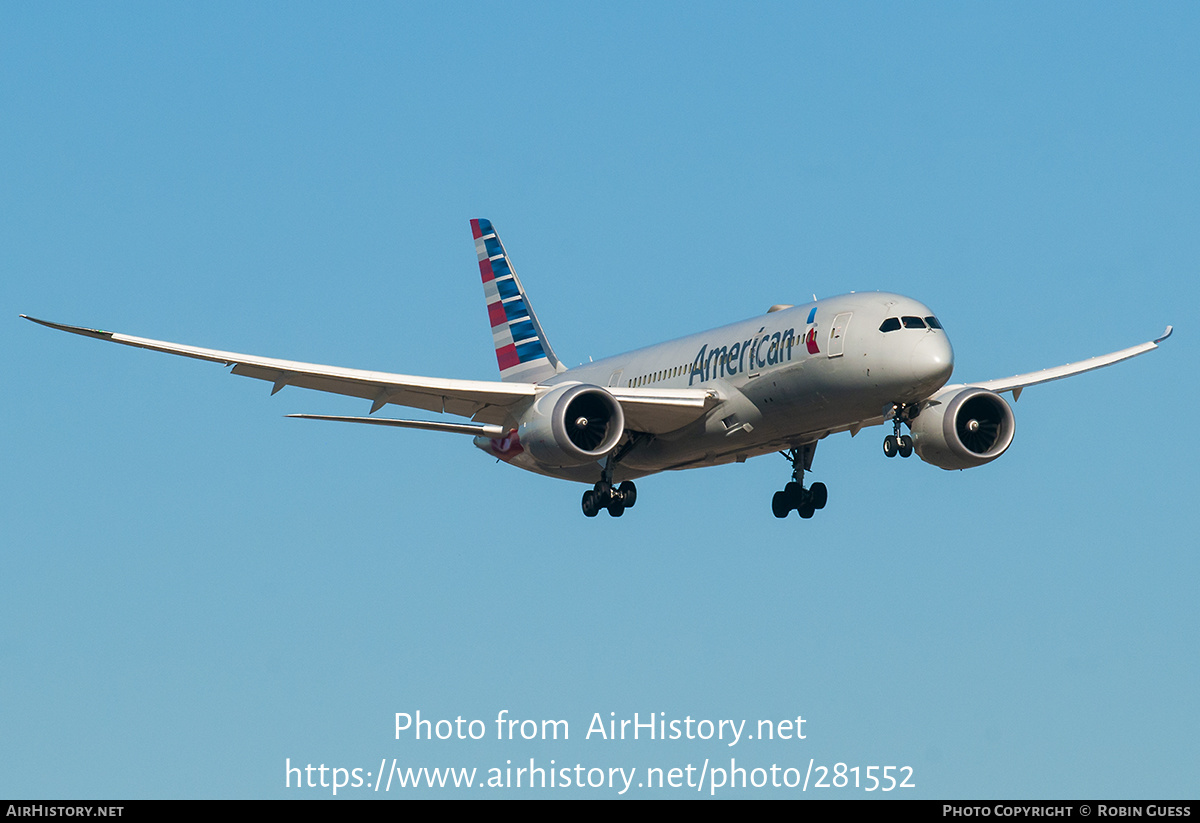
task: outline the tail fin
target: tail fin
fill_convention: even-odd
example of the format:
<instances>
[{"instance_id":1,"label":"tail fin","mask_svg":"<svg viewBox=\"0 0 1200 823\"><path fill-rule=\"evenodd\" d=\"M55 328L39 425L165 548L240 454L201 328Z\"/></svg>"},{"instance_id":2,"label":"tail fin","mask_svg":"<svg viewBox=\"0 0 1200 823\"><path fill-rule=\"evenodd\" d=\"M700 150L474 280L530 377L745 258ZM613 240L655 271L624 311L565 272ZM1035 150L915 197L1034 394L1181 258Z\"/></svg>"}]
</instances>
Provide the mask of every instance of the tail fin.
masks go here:
<instances>
[{"instance_id":1,"label":"tail fin","mask_svg":"<svg viewBox=\"0 0 1200 823\"><path fill-rule=\"evenodd\" d=\"M563 370L546 337L530 304L499 237L488 219L471 219L471 225L475 242L495 348L502 381L519 382L540 382Z\"/></svg>"}]
</instances>

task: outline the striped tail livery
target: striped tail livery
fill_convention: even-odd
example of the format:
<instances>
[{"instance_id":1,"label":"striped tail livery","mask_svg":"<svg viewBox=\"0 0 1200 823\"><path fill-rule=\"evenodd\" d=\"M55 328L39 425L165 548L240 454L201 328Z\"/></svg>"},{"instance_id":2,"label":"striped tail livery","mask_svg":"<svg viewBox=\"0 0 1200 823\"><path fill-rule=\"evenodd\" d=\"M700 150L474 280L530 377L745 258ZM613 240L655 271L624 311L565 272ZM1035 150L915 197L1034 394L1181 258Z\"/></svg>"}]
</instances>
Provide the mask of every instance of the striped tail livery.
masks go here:
<instances>
[{"instance_id":1,"label":"striped tail livery","mask_svg":"<svg viewBox=\"0 0 1200 823\"><path fill-rule=\"evenodd\" d=\"M555 355L530 304L501 241L490 221L486 219L472 219L471 223L501 379L507 382L541 382L564 370Z\"/></svg>"}]
</instances>

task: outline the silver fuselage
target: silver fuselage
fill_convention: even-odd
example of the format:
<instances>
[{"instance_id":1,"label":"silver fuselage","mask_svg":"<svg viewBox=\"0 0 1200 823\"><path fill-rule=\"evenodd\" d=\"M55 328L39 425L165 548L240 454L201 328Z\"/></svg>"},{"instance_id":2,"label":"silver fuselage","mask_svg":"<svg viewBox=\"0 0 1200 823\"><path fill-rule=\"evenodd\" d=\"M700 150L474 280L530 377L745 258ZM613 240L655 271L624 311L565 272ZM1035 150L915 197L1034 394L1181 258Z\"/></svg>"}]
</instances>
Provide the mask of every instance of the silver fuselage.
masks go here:
<instances>
[{"instance_id":1,"label":"silver fuselage","mask_svg":"<svg viewBox=\"0 0 1200 823\"><path fill-rule=\"evenodd\" d=\"M923 303L894 293L867 292L831 297L582 365L545 380L548 387L577 383L613 388L710 389L720 398L717 405L700 418L678 430L643 439L623 456L613 476L617 479L638 477L661 471L738 462L754 456L815 441L831 433L883 423L885 411L895 403L915 403L930 397L951 378L954 354L945 331L939 328L903 328L889 332L879 330L885 318L908 316L928 318L934 315ZM521 468L565 479L594 483L598 464L556 469L541 465L528 453L508 458ZM476 438L477 447L493 450L487 438Z\"/></svg>"}]
</instances>

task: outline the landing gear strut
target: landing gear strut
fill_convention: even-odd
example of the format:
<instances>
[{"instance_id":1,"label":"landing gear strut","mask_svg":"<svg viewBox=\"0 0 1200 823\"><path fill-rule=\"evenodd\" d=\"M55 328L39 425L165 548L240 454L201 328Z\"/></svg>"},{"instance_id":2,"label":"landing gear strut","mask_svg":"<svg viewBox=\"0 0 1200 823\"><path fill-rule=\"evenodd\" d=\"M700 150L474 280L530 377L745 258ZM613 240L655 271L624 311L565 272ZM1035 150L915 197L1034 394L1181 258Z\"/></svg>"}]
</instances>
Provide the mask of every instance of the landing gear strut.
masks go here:
<instances>
[{"instance_id":1,"label":"landing gear strut","mask_svg":"<svg viewBox=\"0 0 1200 823\"><path fill-rule=\"evenodd\" d=\"M793 509L797 511L800 517L807 519L812 517L816 510L825 507L828 496L826 485L819 482L806 489L803 484L803 477L806 469L810 469L816 445L812 443L780 453L792 463L792 481L787 484L783 490L775 493L772 499L772 512L776 518L786 518Z\"/></svg>"},{"instance_id":2,"label":"landing gear strut","mask_svg":"<svg viewBox=\"0 0 1200 823\"><path fill-rule=\"evenodd\" d=\"M613 467L617 461L610 455L605 464L600 481L595 484L593 488L584 492L582 499L583 514L588 517L596 517L601 509L606 509L612 518L622 516L626 508L631 508L636 504L637 492L635 484L631 481L625 481L615 488L612 484Z\"/></svg>"},{"instance_id":3,"label":"landing gear strut","mask_svg":"<svg viewBox=\"0 0 1200 823\"><path fill-rule=\"evenodd\" d=\"M901 425L914 419L919 411L918 407L897 403L892 406L889 413L892 418L894 429L893 434L884 437L883 448L884 454L889 458L897 456L907 458L913 453L914 445L912 437L908 435L901 435Z\"/></svg>"}]
</instances>

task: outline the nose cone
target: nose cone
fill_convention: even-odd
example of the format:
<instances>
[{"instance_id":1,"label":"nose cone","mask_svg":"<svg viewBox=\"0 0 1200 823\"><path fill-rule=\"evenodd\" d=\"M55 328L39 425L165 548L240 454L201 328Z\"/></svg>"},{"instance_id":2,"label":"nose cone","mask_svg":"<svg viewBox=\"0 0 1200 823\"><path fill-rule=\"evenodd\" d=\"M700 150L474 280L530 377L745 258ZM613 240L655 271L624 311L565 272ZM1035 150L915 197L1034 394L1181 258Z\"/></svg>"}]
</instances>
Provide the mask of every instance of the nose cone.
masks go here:
<instances>
[{"instance_id":1,"label":"nose cone","mask_svg":"<svg viewBox=\"0 0 1200 823\"><path fill-rule=\"evenodd\" d=\"M931 393L946 383L953 372L953 351L950 343L944 332L928 332L922 336L913 349L910 361L910 366L914 379L923 390Z\"/></svg>"}]
</instances>

